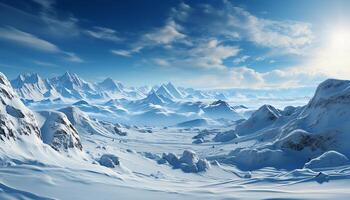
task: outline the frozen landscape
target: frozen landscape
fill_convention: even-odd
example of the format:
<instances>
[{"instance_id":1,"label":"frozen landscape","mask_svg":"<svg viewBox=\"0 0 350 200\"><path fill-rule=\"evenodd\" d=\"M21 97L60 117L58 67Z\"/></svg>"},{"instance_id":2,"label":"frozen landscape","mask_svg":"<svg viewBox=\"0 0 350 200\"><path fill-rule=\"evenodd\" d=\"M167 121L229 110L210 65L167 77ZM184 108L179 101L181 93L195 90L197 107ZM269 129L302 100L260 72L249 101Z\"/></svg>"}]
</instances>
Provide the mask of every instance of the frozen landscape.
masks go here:
<instances>
[{"instance_id":1,"label":"frozen landscape","mask_svg":"<svg viewBox=\"0 0 350 200\"><path fill-rule=\"evenodd\" d=\"M312 98L302 106L286 106L283 110L270 105L264 105L258 108L250 108L243 105L232 105L222 100L209 101L217 95L223 96L224 94L211 91L196 91L177 87L170 83L143 90L139 88L127 88L109 78L98 84L87 83L75 74L68 73L49 79L42 78L36 74L23 74L10 82L2 73L0 77L1 104L0 149L1 199L116 199L185 199L255 199L259 197L266 199L344 199L350 195L348 188L350 172L349 125L350 81L330 79L320 84ZM201 101L198 93L207 97Z\"/></svg>"},{"instance_id":2,"label":"frozen landscape","mask_svg":"<svg viewBox=\"0 0 350 200\"><path fill-rule=\"evenodd\" d=\"M350 0L214 0L0 0L0 200L198 200L229 200L238 199L291 200L350 199Z\"/></svg>"}]
</instances>

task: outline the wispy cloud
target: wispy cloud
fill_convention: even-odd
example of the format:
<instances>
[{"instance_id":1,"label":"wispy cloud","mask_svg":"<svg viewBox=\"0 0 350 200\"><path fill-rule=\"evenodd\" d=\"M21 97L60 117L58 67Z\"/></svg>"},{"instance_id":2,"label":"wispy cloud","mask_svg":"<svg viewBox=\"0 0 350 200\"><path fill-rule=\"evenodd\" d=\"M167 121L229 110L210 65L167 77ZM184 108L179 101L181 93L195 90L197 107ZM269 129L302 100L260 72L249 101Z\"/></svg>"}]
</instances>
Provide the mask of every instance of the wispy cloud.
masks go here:
<instances>
[{"instance_id":1,"label":"wispy cloud","mask_svg":"<svg viewBox=\"0 0 350 200\"><path fill-rule=\"evenodd\" d=\"M154 58L153 61L156 65L166 67L167 67L171 64L165 59L161 58Z\"/></svg>"},{"instance_id":2,"label":"wispy cloud","mask_svg":"<svg viewBox=\"0 0 350 200\"><path fill-rule=\"evenodd\" d=\"M33 35L19 30L12 27L8 27L4 28L0 28L0 38L6 40L7 40L23 45L39 50L49 52L60 52L60 49L55 45L45 40L39 38Z\"/></svg>"},{"instance_id":3,"label":"wispy cloud","mask_svg":"<svg viewBox=\"0 0 350 200\"><path fill-rule=\"evenodd\" d=\"M242 56L233 60L233 62L235 65L243 63L247 61L250 57L251 56L245 55L243 56Z\"/></svg>"},{"instance_id":4,"label":"wispy cloud","mask_svg":"<svg viewBox=\"0 0 350 200\"><path fill-rule=\"evenodd\" d=\"M79 25L78 24L79 20L71 14L67 13L63 16L58 14L55 8L56 1L54 0L31 0L34 2L40 5L40 9L41 9L38 16L40 20L44 23L45 23L47 30L52 35L61 36L59 37L75 36L79 35L82 31Z\"/></svg>"},{"instance_id":5,"label":"wispy cloud","mask_svg":"<svg viewBox=\"0 0 350 200\"><path fill-rule=\"evenodd\" d=\"M112 29L104 27L100 27L96 26L90 30L86 30L85 33L91 37L98 39L115 42L119 42L123 40L118 36L116 31Z\"/></svg>"},{"instance_id":6,"label":"wispy cloud","mask_svg":"<svg viewBox=\"0 0 350 200\"><path fill-rule=\"evenodd\" d=\"M246 10L242 8L234 6L230 1L223 1L222 9L215 8L210 5L206 6L207 10L202 14L213 20L211 22L204 24L205 28L212 33L217 34L224 35L233 39L237 39L237 35L239 35L239 39L249 41L261 46L273 49L277 48L280 53L297 54L301 54L303 49L309 45L310 45L313 39L313 35L310 24L304 22L292 21L288 21L284 20L280 21L262 18L257 17Z\"/></svg>"},{"instance_id":7,"label":"wispy cloud","mask_svg":"<svg viewBox=\"0 0 350 200\"><path fill-rule=\"evenodd\" d=\"M111 53L115 55L126 57L131 57L132 53L131 51L123 50L111 50Z\"/></svg>"},{"instance_id":8,"label":"wispy cloud","mask_svg":"<svg viewBox=\"0 0 350 200\"><path fill-rule=\"evenodd\" d=\"M115 55L119 56L130 57L135 53L141 52L139 51L144 47L136 47L129 50L117 49L112 49L110 52Z\"/></svg>"},{"instance_id":9,"label":"wispy cloud","mask_svg":"<svg viewBox=\"0 0 350 200\"><path fill-rule=\"evenodd\" d=\"M66 59L65 57L66 60L71 62L80 63L84 62L85 61L74 53L70 52L61 52L66 55Z\"/></svg>"},{"instance_id":10,"label":"wispy cloud","mask_svg":"<svg viewBox=\"0 0 350 200\"><path fill-rule=\"evenodd\" d=\"M165 26L160 28L156 29L153 31L144 35L144 40L147 42L152 41L150 42L154 42L157 44L161 44L166 45L176 41L182 39L186 37L185 34L181 33L180 30L181 28L172 20L171 20L167 22Z\"/></svg>"},{"instance_id":11,"label":"wispy cloud","mask_svg":"<svg viewBox=\"0 0 350 200\"><path fill-rule=\"evenodd\" d=\"M63 54L67 60L74 62L82 62L82 59L77 56L73 53L64 51L54 44L48 41L31 34L17 29L12 27L0 27L0 39L12 42L21 45L37 50L49 53L54 53Z\"/></svg>"},{"instance_id":12,"label":"wispy cloud","mask_svg":"<svg viewBox=\"0 0 350 200\"><path fill-rule=\"evenodd\" d=\"M40 5L44 8L47 9L51 9L53 5L55 2L55 0L31 0L34 2Z\"/></svg>"},{"instance_id":13,"label":"wispy cloud","mask_svg":"<svg viewBox=\"0 0 350 200\"><path fill-rule=\"evenodd\" d=\"M315 87L320 81L324 80L325 77L319 74L311 74L304 71L296 70L295 68L291 68L271 70L266 72L259 72L252 68L244 66L240 67L227 68L217 72L218 73L203 74L198 76L194 79L188 80L187 83L193 85L193 87L202 87L204 86L208 88L244 88L265 89L288 88L311 87Z\"/></svg>"},{"instance_id":14,"label":"wispy cloud","mask_svg":"<svg viewBox=\"0 0 350 200\"><path fill-rule=\"evenodd\" d=\"M40 66L51 67L58 67L58 66L52 63L42 61L36 60L34 60L33 63Z\"/></svg>"},{"instance_id":15,"label":"wispy cloud","mask_svg":"<svg viewBox=\"0 0 350 200\"><path fill-rule=\"evenodd\" d=\"M228 15L229 21L232 27L241 29L243 34L246 38L248 40L262 46L272 48L278 48L282 49L286 51L286 53L297 54L302 53L302 49L306 46L311 44L313 37L310 24L302 22L288 21L277 21L265 19L258 18L242 8L235 7L232 9L234 14Z\"/></svg>"},{"instance_id":16,"label":"wispy cloud","mask_svg":"<svg viewBox=\"0 0 350 200\"><path fill-rule=\"evenodd\" d=\"M209 41L203 42L200 43L193 48L189 50L189 51L185 53L191 56L186 60L190 63L194 64L194 66L202 67L210 69L211 68L219 68L217 69L225 68L224 64L223 66L223 61L228 58L235 56L239 53L240 49L238 46L234 46L226 45L222 43L216 39L210 39Z\"/></svg>"}]
</instances>

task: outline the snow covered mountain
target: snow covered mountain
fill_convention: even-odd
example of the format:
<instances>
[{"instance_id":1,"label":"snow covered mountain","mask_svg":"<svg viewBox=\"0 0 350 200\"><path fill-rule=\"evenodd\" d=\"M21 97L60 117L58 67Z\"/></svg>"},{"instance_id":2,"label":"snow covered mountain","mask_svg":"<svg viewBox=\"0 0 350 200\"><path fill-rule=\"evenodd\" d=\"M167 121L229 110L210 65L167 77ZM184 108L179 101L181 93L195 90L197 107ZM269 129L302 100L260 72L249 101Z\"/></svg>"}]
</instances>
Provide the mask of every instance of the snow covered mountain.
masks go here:
<instances>
[{"instance_id":1,"label":"snow covered mountain","mask_svg":"<svg viewBox=\"0 0 350 200\"><path fill-rule=\"evenodd\" d=\"M51 111L44 111L37 113L32 111L25 106L14 91L10 83L4 75L0 73L0 91L1 107L0 120L0 138L2 141L2 145L0 145L0 156L3 156L3 152L7 152L7 156L12 155L13 151L15 151L15 156L19 155L24 156L31 156L27 152L38 151L40 152L37 154L44 154L45 144L50 146L57 151L73 149L83 150L81 145L78 133L63 113ZM36 82L41 79L36 76ZM12 146L9 150L7 145Z\"/></svg>"},{"instance_id":2,"label":"snow covered mountain","mask_svg":"<svg viewBox=\"0 0 350 200\"><path fill-rule=\"evenodd\" d=\"M176 87L170 82L165 85L165 86L169 92L172 96L178 99L182 99L184 98L184 94Z\"/></svg>"},{"instance_id":3,"label":"snow covered mountain","mask_svg":"<svg viewBox=\"0 0 350 200\"><path fill-rule=\"evenodd\" d=\"M168 89L166 86L167 85L162 84L157 90L156 92L158 96L159 95L160 95L165 97L169 99L175 99L175 95L174 97L173 95Z\"/></svg>"},{"instance_id":4,"label":"snow covered mountain","mask_svg":"<svg viewBox=\"0 0 350 200\"><path fill-rule=\"evenodd\" d=\"M24 102L51 101L57 99L64 101L73 101L81 99L86 99L99 101L103 100L121 98L126 98L130 100L136 100L145 98L148 95L154 90L157 94L173 101L186 100L215 100L219 99L223 100L227 100L228 98L224 93L216 91L203 91L190 88L185 88L177 87L169 81L167 84L161 84L161 86L154 86L152 90L150 86L134 87L127 87L122 84L123 83L117 82L110 78L107 78L100 82L96 83L91 83L84 80L74 73L67 72L62 75L48 79L43 79L37 74L24 74L20 75L15 79L11 81L12 86Z\"/></svg>"},{"instance_id":5,"label":"snow covered mountain","mask_svg":"<svg viewBox=\"0 0 350 200\"><path fill-rule=\"evenodd\" d=\"M350 148L348 144L350 137L349 132L350 128L349 124L350 114L350 81L329 79L319 85L314 96L307 105L298 108L292 107L288 107L284 110L280 111L269 105L264 105L259 109L247 120L240 123L232 133L241 136L231 141L245 140L243 138L249 138L258 141L253 147L237 149L224 158L224 162L233 163L245 169L251 169L271 166L281 168L296 168L301 167L307 162L329 151L335 151L348 157L350 156Z\"/></svg>"},{"instance_id":6,"label":"snow covered mountain","mask_svg":"<svg viewBox=\"0 0 350 200\"><path fill-rule=\"evenodd\" d=\"M29 99L37 101L45 99L52 99L60 97L60 95L52 85L48 79L43 79L37 74L22 74L24 75L20 75L15 79L11 81L11 84L14 89L21 98L25 99Z\"/></svg>"},{"instance_id":7,"label":"snow covered mountain","mask_svg":"<svg viewBox=\"0 0 350 200\"><path fill-rule=\"evenodd\" d=\"M27 108L21 101L16 94L11 86L10 82L7 79L1 72L0 75L0 101L1 99L0 108L1 106L0 113L0 138L2 141L7 140L15 140L19 137L23 135L33 135L38 138L40 138L41 134L36 120L32 111Z\"/></svg>"},{"instance_id":8,"label":"snow covered mountain","mask_svg":"<svg viewBox=\"0 0 350 200\"><path fill-rule=\"evenodd\" d=\"M101 82L97 84L100 89L107 91L118 93L123 93L124 86L120 83L116 83L113 79L109 78L107 78Z\"/></svg>"},{"instance_id":9,"label":"snow covered mountain","mask_svg":"<svg viewBox=\"0 0 350 200\"><path fill-rule=\"evenodd\" d=\"M76 74L67 72L61 76L50 79L51 84L55 87L62 97L68 98L79 99L85 98L86 99L97 99L102 98L104 97L102 93L96 90L92 84L87 82L80 78Z\"/></svg>"},{"instance_id":10,"label":"snow covered mountain","mask_svg":"<svg viewBox=\"0 0 350 200\"><path fill-rule=\"evenodd\" d=\"M204 112L208 117L216 119L223 118L234 120L237 120L243 118L243 117L238 114L227 102L221 100L217 100L210 104L202 108L202 109Z\"/></svg>"}]
</instances>

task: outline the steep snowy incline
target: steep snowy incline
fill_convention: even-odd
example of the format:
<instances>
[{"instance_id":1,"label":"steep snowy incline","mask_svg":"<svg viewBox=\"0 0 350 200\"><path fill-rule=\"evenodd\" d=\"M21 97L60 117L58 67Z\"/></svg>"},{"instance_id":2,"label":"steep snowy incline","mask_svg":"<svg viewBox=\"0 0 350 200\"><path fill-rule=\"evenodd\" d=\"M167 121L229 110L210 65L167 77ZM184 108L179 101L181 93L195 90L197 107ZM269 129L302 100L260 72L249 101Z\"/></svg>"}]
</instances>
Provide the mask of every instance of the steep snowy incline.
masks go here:
<instances>
[{"instance_id":1,"label":"steep snowy incline","mask_svg":"<svg viewBox=\"0 0 350 200\"><path fill-rule=\"evenodd\" d=\"M15 139L21 135L34 135L40 138L40 132L35 118L33 114L21 101L17 95L13 90L10 83L4 75L0 72L0 132L0 136L1 140L11 139Z\"/></svg>"}]
</instances>

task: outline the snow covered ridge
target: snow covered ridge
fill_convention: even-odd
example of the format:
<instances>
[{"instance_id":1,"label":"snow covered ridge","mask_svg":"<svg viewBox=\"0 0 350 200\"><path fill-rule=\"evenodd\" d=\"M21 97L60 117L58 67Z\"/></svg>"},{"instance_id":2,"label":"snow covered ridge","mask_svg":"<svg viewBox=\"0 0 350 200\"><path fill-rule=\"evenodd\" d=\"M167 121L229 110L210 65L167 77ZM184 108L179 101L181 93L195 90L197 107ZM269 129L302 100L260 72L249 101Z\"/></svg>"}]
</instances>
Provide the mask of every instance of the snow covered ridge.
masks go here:
<instances>
[{"instance_id":1,"label":"snow covered ridge","mask_svg":"<svg viewBox=\"0 0 350 200\"><path fill-rule=\"evenodd\" d=\"M112 79L108 78L98 83L90 83L80 78L77 74L67 72L61 76L54 77L49 79L48 78L44 79L37 74L21 74L15 79L11 81L13 87L22 99L40 101L47 99L82 99L80 98L95 100L113 98L117 98L140 99L145 97L151 90L151 88L147 86L137 88L133 87L125 87L121 82L116 82ZM169 83L161 85L160 87L156 86L153 87L156 93L170 99L183 99L190 95L183 88L182 91L169 82ZM200 98L204 97L203 95L197 96L195 93L190 96Z\"/></svg>"},{"instance_id":2,"label":"snow covered ridge","mask_svg":"<svg viewBox=\"0 0 350 200\"><path fill-rule=\"evenodd\" d=\"M250 118L240 123L232 133L233 141L240 141L250 139L258 141L253 147L236 149L228 155L223 157L223 162L235 164L245 169L254 169L269 166L281 168L290 168L295 169L303 166L310 167L325 159L333 163L332 158L337 159L342 159L341 163L346 163L347 159L350 155L350 147L348 144L350 137L349 133L350 129L350 81L329 79L320 84L317 89L314 96L306 106L296 108L287 107L283 110L279 110L269 105L265 105L252 114ZM336 153L330 153L320 156L328 151L336 151Z\"/></svg>"},{"instance_id":3,"label":"snow covered ridge","mask_svg":"<svg viewBox=\"0 0 350 200\"><path fill-rule=\"evenodd\" d=\"M41 134L38 126L36 120L32 111L27 108L18 97L16 93L13 90L9 82L5 76L0 72L0 102L1 100L0 107L0 136L1 140L10 139L15 139L22 135L34 135L40 138Z\"/></svg>"},{"instance_id":4,"label":"snow covered ridge","mask_svg":"<svg viewBox=\"0 0 350 200\"><path fill-rule=\"evenodd\" d=\"M42 145L41 141L49 145L57 151L63 150L67 150L70 148L76 148L82 151L82 146L77 132L63 113L44 111L38 113L34 113L24 105L12 88L6 77L0 72L0 97L1 101L0 126L0 137L2 141L6 143L6 140L16 140L19 138L24 141L27 140L33 140L33 137L21 137L24 136L35 135L34 140L38 140L38 145Z\"/></svg>"},{"instance_id":5,"label":"snow covered ridge","mask_svg":"<svg viewBox=\"0 0 350 200\"><path fill-rule=\"evenodd\" d=\"M74 73L66 72L63 75L51 78L44 78L35 73L20 74L16 79L10 81L14 89L23 100L28 102L37 101L75 101L79 99L84 99L97 101L101 100L125 98L131 100L140 99L144 98L153 91L159 95L172 100L185 100L189 101L202 100L218 100L218 99L226 101L233 100L248 100L259 99L263 100L274 99L281 101L292 100L289 98L295 98L305 102L305 99L308 99L311 94L311 90L306 92L302 91L276 90L260 90L236 89L238 88L218 90L214 89L210 90L202 90L185 87L177 87L170 82L156 86L128 87L119 82L117 82L110 78L107 78L101 82L93 83L84 80Z\"/></svg>"}]
</instances>

